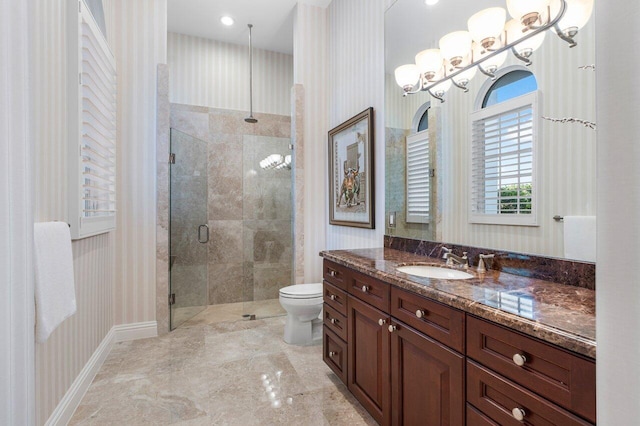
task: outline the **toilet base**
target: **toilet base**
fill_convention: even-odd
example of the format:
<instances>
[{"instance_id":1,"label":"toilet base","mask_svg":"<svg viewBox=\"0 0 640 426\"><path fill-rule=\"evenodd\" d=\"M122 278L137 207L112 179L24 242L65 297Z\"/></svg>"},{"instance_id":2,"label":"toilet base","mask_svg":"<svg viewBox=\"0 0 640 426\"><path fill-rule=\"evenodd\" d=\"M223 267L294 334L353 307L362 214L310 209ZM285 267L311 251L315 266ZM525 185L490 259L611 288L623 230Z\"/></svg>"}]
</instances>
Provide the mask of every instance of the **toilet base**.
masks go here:
<instances>
[{"instance_id":1,"label":"toilet base","mask_svg":"<svg viewBox=\"0 0 640 426\"><path fill-rule=\"evenodd\" d=\"M284 341L288 344L303 346L315 344L322 341L322 319L316 318L310 321L304 321L304 322L297 320L291 315L287 315L284 332Z\"/></svg>"}]
</instances>

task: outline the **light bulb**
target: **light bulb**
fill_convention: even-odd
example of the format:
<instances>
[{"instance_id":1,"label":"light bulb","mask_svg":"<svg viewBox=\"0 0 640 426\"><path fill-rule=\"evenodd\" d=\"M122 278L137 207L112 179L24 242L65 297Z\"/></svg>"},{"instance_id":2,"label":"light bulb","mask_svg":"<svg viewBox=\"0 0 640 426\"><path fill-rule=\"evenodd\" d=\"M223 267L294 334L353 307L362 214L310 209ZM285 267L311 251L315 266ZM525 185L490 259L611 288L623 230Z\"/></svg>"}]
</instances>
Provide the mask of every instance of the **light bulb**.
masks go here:
<instances>
[{"instance_id":1,"label":"light bulb","mask_svg":"<svg viewBox=\"0 0 640 426\"><path fill-rule=\"evenodd\" d=\"M440 39L439 44L443 58L454 68L459 67L464 67L468 62L468 58L471 51L471 44L472 42L470 33L467 31L456 31L446 35Z\"/></svg>"},{"instance_id":2,"label":"light bulb","mask_svg":"<svg viewBox=\"0 0 640 426\"><path fill-rule=\"evenodd\" d=\"M416 64L420 73L426 77L428 81L432 81L437 74L441 70L443 63L442 55L439 49L429 49L419 52L415 57Z\"/></svg>"},{"instance_id":3,"label":"light bulb","mask_svg":"<svg viewBox=\"0 0 640 426\"><path fill-rule=\"evenodd\" d=\"M545 39L546 31L544 31L534 36L515 45L514 48L521 56L528 58L536 50L541 46ZM505 29L507 36L507 43L511 44L519 40L530 32L528 29L523 32L523 25L516 19L512 19L506 23Z\"/></svg>"},{"instance_id":4,"label":"light bulb","mask_svg":"<svg viewBox=\"0 0 640 426\"><path fill-rule=\"evenodd\" d=\"M485 9L471 16L468 21L468 28L473 40L481 45L486 49L492 48L498 38L503 31L506 19L506 11L504 8L496 7Z\"/></svg>"},{"instance_id":5,"label":"light bulb","mask_svg":"<svg viewBox=\"0 0 640 426\"><path fill-rule=\"evenodd\" d=\"M594 0L566 0L567 6L565 13L561 20L558 22L558 26L563 34L573 38L577 33L589 20L593 12ZM557 16L560 10L561 2L560 0L553 0L551 3L551 19Z\"/></svg>"},{"instance_id":6,"label":"light bulb","mask_svg":"<svg viewBox=\"0 0 640 426\"><path fill-rule=\"evenodd\" d=\"M414 64L407 64L396 68L394 73L397 84L402 87L405 92L410 92L420 78L420 73L417 66Z\"/></svg>"},{"instance_id":7,"label":"light bulb","mask_svg":"<svg viewBox=\"0 0 640 426\"><path fill-rule=\"evenodd\" d=\"M226 26L232 26L234 23L235 22L233 18L229 16L224 16L220 18L221 23Z\"/></svg>"},{"instance_id":8,"label":"light bulb","mask_svg":"<svg viewBox=\"0 0 640 426\"><path fill-rule=\"evenodd\" d=\"M512 18L516 19L525 26L529 26L539 21L540 16L545 15L551 0L507 0L507 8Z\"/></svg>"}]
</instances>

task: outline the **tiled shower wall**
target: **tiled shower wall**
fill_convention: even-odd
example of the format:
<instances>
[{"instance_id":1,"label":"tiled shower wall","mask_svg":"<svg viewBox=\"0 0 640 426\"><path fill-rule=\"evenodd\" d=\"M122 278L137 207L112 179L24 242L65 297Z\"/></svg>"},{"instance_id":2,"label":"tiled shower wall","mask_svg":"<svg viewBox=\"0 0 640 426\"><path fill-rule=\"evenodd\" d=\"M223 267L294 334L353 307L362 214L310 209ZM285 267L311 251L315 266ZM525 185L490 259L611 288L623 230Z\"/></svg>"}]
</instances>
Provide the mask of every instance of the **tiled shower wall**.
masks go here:
<instances>
[{"instance_id":1,"label":"tiled shower wall","mask_svg":"<svg viewBox=\"0 0 640 426\"><path fill-rule=\"evenodd\" d=\"M215 304L278 298L278 288L292 284L292 182L290 170L262 170L258 163L270 154L290 154L291 118L287 116L264 114L253 114L259 120L257 124L244 123L246 113L242 112L179 104L171 104L171 128L206 142L207 146L207 212L210 237L208 248L208 304ZM192 303L192 295L186 294L181 298ZM176 294L176 302L179 306L181 297Z\"/></svg>"}]
</instances>

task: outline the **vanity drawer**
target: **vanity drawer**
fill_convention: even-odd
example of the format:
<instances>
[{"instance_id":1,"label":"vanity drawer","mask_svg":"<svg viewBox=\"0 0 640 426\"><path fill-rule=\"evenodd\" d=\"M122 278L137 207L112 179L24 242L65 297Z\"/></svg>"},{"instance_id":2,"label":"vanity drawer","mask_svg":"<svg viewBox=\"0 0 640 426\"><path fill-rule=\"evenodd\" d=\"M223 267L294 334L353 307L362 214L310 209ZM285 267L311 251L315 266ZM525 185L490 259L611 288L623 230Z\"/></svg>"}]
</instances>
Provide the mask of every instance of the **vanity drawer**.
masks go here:
<instances>
[{"instance_id":1,"label":"vanity drawer","mask_svg":"<svg viewBox=\"0 0 640 426\"><path fill-rule=\"evenodd\" d=\"M480 412L474 407L467 402L466 413L466 424L476 426L500 426L499 424L490 419Z\"/></svg>"},{"instance_id":2,"label":"vanity drawer","mask_svg":"<svg viewBox=\"0 0 640 426\"><path fill-rule=\"evenodd\" d=\"M463 312L396 287L391 287L391 315L401 321L430 337L462 353L464 352L464 343L465 339L464 330L465 316Z\"/></svg>"},{"instance_id":3,"label":"vanity drawer","mask_svg":"<svg viewBox=\"0 0 640 426\"><path fill-rule=\"evenodd\" d=\"M345 290L347 289L347 283L348 269L345 267L334 262L327 260L323 260L323 278L327 281L339 288Z\"/></svg>"},{"instance_id":4,"label":"vanity drawer","mask_svg":"<svg viewBox=\"0 0 640 426\"><path fill-rule=\"evenodd\" d=\"M343 315L347 315L347 294L345 291L341 290L325 281L323 287L323 296L324 302L339 312Z\"/></svg>"},{"instance_id":5,"label":"vanity drawer","mask_svg":"<svg viewBox=\"0 0 640 426\"><path fill-rule=\"evenodd\" d=\"M533 426L538 425L548 425L569 426L590 425L587 422L510 381L490 371L471 361L467 361L467 401L491 419L501 425L520 425L525 424ZM521 409L524 416L522 420L515 419L513 409Z\"/></svg>"},{"instance_id":6,"label":"vanity drawer","mask_svg":"<svg viewBox=\"0 0 640 426\"><path fill-rule=\"evenodd\" d=\"M374 278L361 273L354 272L349 276L347 289L348 293L369 304L385 312L389 312L390 290L390 285Z\"/></svg>"},{"instance_id":7,"label":"vanity drawer","mask_svg":"<svg viewBox=\"0 0 640 426\"><path fill-rule=\"evenodd\" d=\"M323 332L323 360L334 372L343 383L347 384L347 344L339 338L324 325Z\"/></svg>"},{"instance_id":8,"label":"vanity drawer","mask_svg":"<svg viewBox=\"0 0 640 426\"><path fill-rule=\"evenodd\" d=\"M467 356L534 392L579 415L594 423L596 418L595 380L595 363L568 352L519 333L471 316L467 316ZM516 361L525 363L521 366L516 365Z\"/></svg>"},{"instance_id":9,"label":"vanity drawer","mask_svg":"<svg viewBox=\"0 0 640 426\"><path fill-rule=\"evenodd\" d=\"M323 311L323 322L325 326L336 334L337 336L346 341L347 339L347 325L346 316L341 314L330 306L325 303Z\"/></svg>"}]
</instances>

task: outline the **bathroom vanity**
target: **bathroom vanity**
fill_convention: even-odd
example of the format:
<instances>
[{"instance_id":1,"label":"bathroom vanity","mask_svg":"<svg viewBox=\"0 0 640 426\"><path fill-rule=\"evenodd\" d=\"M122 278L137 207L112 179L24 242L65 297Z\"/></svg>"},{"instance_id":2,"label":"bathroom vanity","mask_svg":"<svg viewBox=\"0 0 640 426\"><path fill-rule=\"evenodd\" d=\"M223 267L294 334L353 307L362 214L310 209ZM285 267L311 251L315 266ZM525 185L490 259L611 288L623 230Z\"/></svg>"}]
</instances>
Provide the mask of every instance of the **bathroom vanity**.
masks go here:
<instances>
[{"instance_id":1,"label":"bathroom vanity","mask_svg":"<svg viewBox=\"0 0 640 426\"><path fill-rule=\"evenodd\" d=\"M470 267L472 278L465 280L423 278L398 272L396 268L405 265L427 264L444 267L444 261L387 248L323 252L324 320L323 359L379 424L386 425L418 424L425 425L492 425L529 424L582 425L595 424L595 291L509 274L494 270L478 273Z\"/></svg>"}]
</instances>

